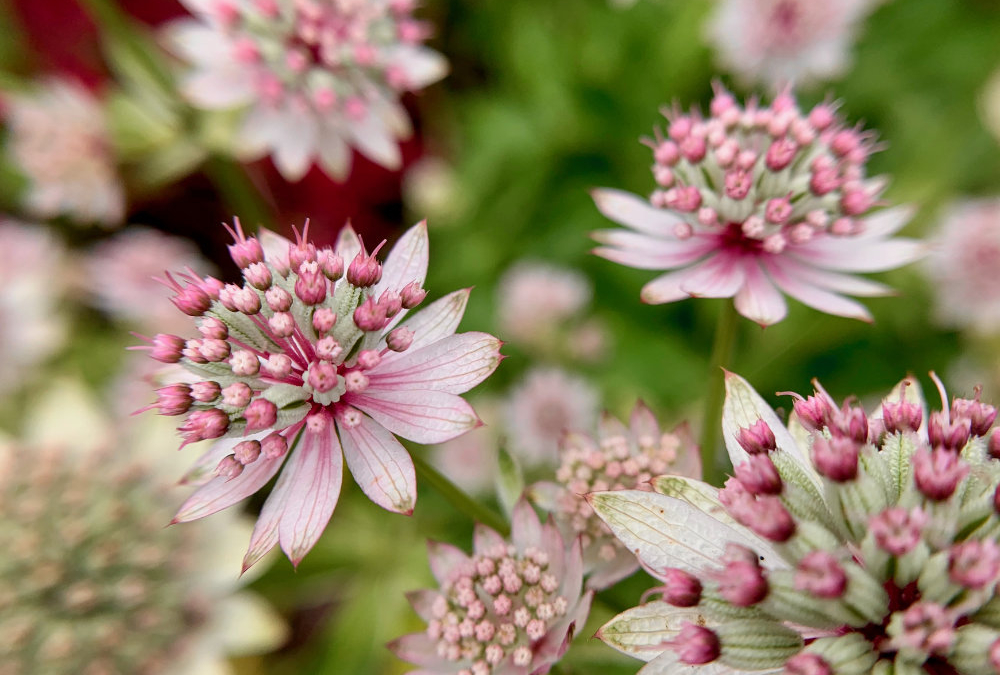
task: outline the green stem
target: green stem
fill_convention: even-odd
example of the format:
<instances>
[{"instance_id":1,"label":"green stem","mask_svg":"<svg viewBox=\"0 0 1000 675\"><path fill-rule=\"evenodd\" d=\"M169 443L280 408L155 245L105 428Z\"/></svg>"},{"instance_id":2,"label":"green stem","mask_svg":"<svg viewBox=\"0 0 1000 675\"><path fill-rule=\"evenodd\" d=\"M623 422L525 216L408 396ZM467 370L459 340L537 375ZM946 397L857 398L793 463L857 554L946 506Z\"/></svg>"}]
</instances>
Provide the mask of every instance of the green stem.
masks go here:
<instances>
[{"instance_id":1,"label":"green stem","mask_svg":"<svg viewBox=\"0 0 1000 675\"><path fill-rule=\"evenodd\" d=\"M505 537L510 534L510 527L504 519L493 511L474 500L447 478L428 463L419 454L410 453L416 470L422 480L427 482L457 509L468 516L474 521L489 526Z\"/></svg>"},{"instance_id":2,"label":"green stem","mask_svg":"<svg viewBox=\"0 0 1000 675\"><path fill-rule=\"evenodd\" d=\"M700 442L702 461L703 480L714 485L721 485L722 475L718 467L718 457L721 416L725 393L724 378L720 370L730 364L738 327L739 317L732 302L725 299L722 305L709 364L709 382L705 401Z\"/></svg>"},{"instance_id":3,"label":"green stem","mask_svg":"<svg viewBox=\"0 0 1000 675\"><path fill-rule=\"evenodd\" d=\"M241 219L244 229L249 233L263 226L268 227L272 225L273 216L271 210L264 201L241 165L228 158L220 156L212 156L205 162L204 172L212 181L228 206Z\"/></svg>"}]
</instances>

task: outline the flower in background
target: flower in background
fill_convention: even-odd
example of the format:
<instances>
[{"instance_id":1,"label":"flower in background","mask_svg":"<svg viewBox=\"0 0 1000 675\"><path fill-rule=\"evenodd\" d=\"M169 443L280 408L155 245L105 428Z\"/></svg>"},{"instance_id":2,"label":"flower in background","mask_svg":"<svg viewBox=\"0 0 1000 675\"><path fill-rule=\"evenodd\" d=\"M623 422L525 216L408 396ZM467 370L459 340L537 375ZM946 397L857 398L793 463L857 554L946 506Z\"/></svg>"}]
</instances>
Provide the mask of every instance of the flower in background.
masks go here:
<instances>
[{"instance_id":1,"label":"flower in background","mask_svg":"<svg viewBox=\"0 0 1000 675\"><path fill-rule=\"evenodd\" d=\"M935 245L923 268L931 281L937 318L946 325L970 329L982 334L996 333L1000 327L1000 282L996 274L1000 266L1000 198L960 201L950 207L941 220L933 237Z\"/></svg>"},{"instance_id":2,"label":"flower in background","mask_svg":"<svg viewBox=\"0 0 1000 675\"><path fill-rule=\"evenodd\" d=\"M413 18L416 0L265 0L246 2L184 0L184 4L198 18L180 20L169 26L168 37L175 50L195 66L184 84L184 92L195 105L210 109L246 106L250 109L242 120L241 141L249 154L270 153L278 169L289 180L300 180L315 160L332 178L345 179L351 164L350 147L387 168L399 168L401 161L397 140L411 135L410 121L398 98L404 93L419 90L445 76L447 65L443 57L420 44L430 35L430 26Z\"/></svg>"},{"instance_id":3,"label":"flower in background","mask_svg":"<svg viewBox=\"0 0 1000 675\"><path fill-rule=\"evenodd\" d=\"M504 413L504 427L508 437L510 450L527 465L555 464L558 460L558 444L563 433L571 429L592 428L596 421L599 402L599 394L590 383L580 377L556 368L536 368L529 371L520 383L510 391Z\"/></svg>"},{"instance_id":4,"label":"flower in background","mask_svg":"<svg viewBox=\"0 0 1000 675\"><path fill-rule=\"evenodd\" d=\"M516 263L501 276L497 289L497 316L498 326L505 338L531 345L547 342L554 338L558 329L582 310L591 301L593 293L592 288L586 277L574 270L560 267L541 262L524 260Z\"/></svg>"},{"instance_id":5,"label":"flower in background","mask_svg":"<svg viewBox=\"0 0 1000 675\"><path fill-rule=\"evenodd\" d=\"M472 402L484 425L433 448L432 463L444 474L462 488L473 494L483 494L492 493L496 484L497 465L498 427L497 423L501 418L501 402L493 396L478 396Z\"/></svg>"},{"instance_id":6,"label":"flower in background","mask_svg":"<svg viewBox=\"0 0 1000 675\"><path fill-rule=\"evenodd\" d=\"M57 390L32 406L38 418L26 422L31 440L0 440L0 508L5 516L0 527L0 635L0 671L7 673L45 673L56 675L86 673L147 673L151 675L199 675L231 673L226 656L271 651L285 640L286 629L270 607L254 594L238 589L242 583L232 572L232 536L251 525L238 516L188 528L163 528L171 514L171 482L160 465L175 454L158 442L161 420L152 420L117 438L77 384L60 382Z\"/></svg>"},{"instance_id":7,"label":"flower in background","mask_svg":"<svg viewBox=\"0 0 1000 675\"><path fill-rule=\"evenodd\" d=\"M44 227L0 219L0 299L0 396L19 387L38 364L54 353L64 342L67 323L58 308L64 289L65 252L60 241Z\"/></svg>"},{"instance_id":8,"label":"flower in background","mask_svg":"<svg viewBox=\"0 0 1000 675\"><path fill-rule=\"evenodd\" d=\"M29 185L23 199L24 209L34 217L48 219L63 215L76 222L116 226L124 219L125 193L115 167L115 161L104 114L98 101L82 86L69 80L49 79L26 93L5 93L5 115L9 126L8 153L19 170L27 177Z\"/></svg>"},{"instance_id":9,"label":"flower in background","mask_svg":"<svg viewBox=\"0 0 1000 675\"><path fill-rule=\"evenodd\" d=\"M212 272L212 265L204 259L193 242L146 227L130 227L95 246L83 261L84 273L82 283L96 305L111 316L130 323L173 331L183 330L189 321L168 301L172 294L165 286L154 278L157 271L164 269L190 269L199 274Z\"/></svg>"},{"instance_id":10,"label":"flower in background","mask_svg":"<svg viewBox=\"0 0 1000 675\"><path fill-rule=\"evenodd\" d=\"M1000 576L1000 462L1000 430L992 428L998 409L975 398L949 400L938 380L943 409L928 414L917 384L907 380L898 385L872 417L850 400L839 406L821 389L806 399L795 395L794 414L787 428L747 382L729 372L722 426L735 471L721 490L696 481L657 479L655 492L624 491L591 494L590 503L622 541L664 585L656 590L663 598L626 611L601 628L600 638L623 652L650 662L643 675L678 672L682 665L706 666L714 673L993 673L1000 672L1000 598L995 593Z\"/></svg>"},{"instance_id":11,"label":"flower in background","mask_svg":"<svg viewBox=\"0 0 1000 675\"><path fill-rule=\"evenodd\" d=\"M366 496L390 511L410 514L417 498L413 460L395 436L427 444L441 443L479 425L477 414L460 396L491 374L501 360L499 339L481 332L456 333L470 290L455 291L412 315L408 313L427 296L423 286L428 264L428 237L424 222L408 230L391 250L384 266L365 250L351 227L344 227L336 249L314 247L305 229L294 244L268 231L260 239L245 236L237 223L230 255L243 272L243 286L187 275L166 278L176 290L175 305L198 322L199 338L186 339L172 334L157 334L146 348L157 361L182 364L192 375L191 382L160 387L154 407L163 415L187 415L180 429L185 444L220 438L197 462L185 481L200 486L178 511L174 522L192 521L229 507L261 489L284 467L260 514L244 563L244 570L278 543L296 565L318 540L336 505L341 487L343 459Z\"/></svg>"},{"instance_id":12,"label":"flower in background","mask_svg":"<svg viewBox=\"0 0 1000 675\"><path fill-rule=\"evenodd\" d=\"M997 69L990 78L984 88L980 100L980 110L983 121L988 130L1000 141L1000 69Z\"/></svg>"},{"instance_id":13,"label":"flower in background","mask_svg":"<svg viewBox=\"0 0 1000 675\"><path fill-rule=\"evenodd\" d=\"M849 67L851 48L861 23L881 0L835 0L831 2L818 2L814 0L721 0L707 26L707 37L717 51L721 65L745 80L777 86L793 83L798 84L837 77Z\"/></svg>"},{"instance_id":14,"label":"flower in background","mask_svg":"<svg viewBox=\"0 0 1000 675\"><path fill-rule=\"evenodd\" d=\"M911 210L903 207L875 211L886 183L882 178L865 178L865 163L876 148L872 133L845 126L832 105L824 103L803 114L790 94L782 92L768 108L751 101L742 108L728 92L717 86L709 118L672 111L667 135L650 142L654 155L654 177L659 187L648 201L618 190L600 189L593 196L602 214L631 229L599 231L593 236L601 245L594 253L616 262L641 269L672 270L643 286L642 301L658 305L690 297L733 297L738 313L762 325L777 323L788 313L782 292L822 312L870 321L872 317L862 305L842 295L871 296L890 293L889 287L846 273L884 271L912 262L923 255L923 246L914 240L888 238L909 221Z\"/></svg>"},{"instance_id":15,"label":"flower in background","mask_svg":"<svg viewBox=\"0 0 1000 675\"><path fill-rule=\"evenodd\" d=\"M421 673L437 675L519 675L527 673L547 673L566 651L575 631L583 627L589 612L593 592L582 593L583 566L579 540L567 543L551 521L543 525L529 504L521 500L513 510L511 544L491 529L478 524L475 532L474 553L471 557L447 543L430 543L430 566L440 590L421 590L407 596L415 610L429 624L424 632L408 634L388 645L402 659L418 665Z\"/></svg>"},{"instance_id":16,"label":"flower in background","mask_svg":"<svg viewBox=\"0 0 1000 675\"><path fill-rule=\"evenodd\" d=\"M598 590L608 587L639 569L639 561L612 533L606 524L598 518L584 497L586 493L613 490L651 490L650 482L653 477L668 473L697 479L701 477L700 456L685 423L672 432L661 433L657 420L645 404L640 401L633 407L628 427L606 412L598 423L598 438L571 431L560 442L560 465L556 472L556 482L540 482L528 489L534 503L551 512L564 535L579 536L583 547L584 567L588 587Z\"/></svg>"}]
</instances>

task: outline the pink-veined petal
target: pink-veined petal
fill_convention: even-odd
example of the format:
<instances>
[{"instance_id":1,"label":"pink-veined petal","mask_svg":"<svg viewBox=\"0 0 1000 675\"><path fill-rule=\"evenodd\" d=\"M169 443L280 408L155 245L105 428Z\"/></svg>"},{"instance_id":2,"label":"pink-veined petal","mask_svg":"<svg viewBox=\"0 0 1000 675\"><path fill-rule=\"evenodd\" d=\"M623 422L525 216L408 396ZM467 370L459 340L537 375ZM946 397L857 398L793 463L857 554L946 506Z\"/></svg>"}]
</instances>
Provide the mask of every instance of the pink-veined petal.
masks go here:
<instances>
[{"instance_id":1,"label":"pink-veined petal","mask_svg":"<svg viewBox=\"0 0 1000 675\"><path fill-rule=\"evenodd\" d=\"M202 486L215 478L215 470L222 459L233 452L234 446L245 440L261 440L272 432L270 429L243 437L232 437L222 438L212 442L208 450L204 452L188 470L178 483L185 485Z\"/></svg>"},{"instance_id":2,"label":"pink-veined petal","mask_svg":"<svg viewBox=\"0 0 1000 675\"><path fill-rule=\"evenodd\" d=\"M435 301L406 318L401 324L414 332L414 338L408 351L416 349L433 343L443 338L454 334L463 316L471 291L471 287L455 291ZM385 356L383 360L394 360L402 357L406 352L399 354L391 352ZM384 340L379 345L384 348Z\"/></svg>"},{"instance_id":3,"label":"pink-veined petal","mask_svg":"<svg viewBox=\"0 0 1000 675\"><path fill-rule=\"evenodd\" d=\"M422 589L408 592L405 595L412 608L424 621L429 621L433 619L433 606L437 600L443 596L439 591L428 589Z\"/></svg>"},{"instance_id":4,"label":"pink-veined petal","mask_svg":"<svg viewBox=\"0 0 1000 675\"><path fill-rule=\"evenodd\" d=\"M781 261L777 259L764 261L768 271L774 281L783 292L806 305L825 313L857 319L867 322L873 321L871 315L863 305L845 297L802 282L786 274L781 266Z\"/></svg>"},{"instance_id":5,"label":"pink-veined petal","mask_svg":"<svg viewBox=\"0 0 1000 675\"><path fill-rule=\"evenodd\" d=\"M926 244L916 240L901 238L879 241L855 242L853 237L838 239L830 235L821 235L808 243L796 246L785 253L785 255L798 258L820 267L847 272L878 272L894 269L922 258L928 251Z\"/></svg>"},{"instance_id":6,"label":"pink-veined petal","mask_svg":"<svg viewBox=\"0 0 1000 675\"><path fill-rule=\"evenodd\" d=\"M449 661L437 654L437 642L430 639L426 632L418 632L404 635L391 642L387 646L398 658L417 665L429 668L431 673L446 673L453 672L454 662ZM415 671L411 671L406 675L411 675Z\"/></svg>"},{"instance_id":7,"label":"pink-veined petal","mask_svg":"<svg viewBox=\"0 0 1000 675\"><path fill-rule=\"evenodd\" d=\"M639 399L634 405L629 418L629 430L631 439L638 444L640 439L646 437L654 439L659 439L660 435L660 429L658 421L653 413L643 400Z\"/></svg>"},{"instance_id":8,"label":"pink-veined petal","mask_svg":"<svg viewBox=\"0 0 1000 675\"><path fill-rule=\"evenodd\" d=\"M734 304L738 312L745 317L754 321L762 326L772 325L782 320L787 314L787 305L782 295L764 273L757 261L748 261L745 266L745 279L743 285L735 296Z\"/></svg>"},{"instance_id":9,"label":"pink-veined petal","mask_svg":"<svg viewBox=\"0 0 1000 675\"><path fill-rule=\"evenodd\" d=\"M445 392L428 390L414 391L379 390L365 390L357 393L348 393L342 400L346 403L354 406L371 416L374 420L393 433L416 442L427 444L447 441L479 425L480 421L472 407L459 396Z\"/></svg>"},{"instance_id":10,"label":"pink-veined petal","mask_svg":"<svg viewBox=\"0 0 1000 675\"><path fill-rule=\"evenodd\" d=\"M541 548L543 544L542 525L535 510L527 501L522 499L515 506L512 512L511 538L513 543L522 553L529 547Z\"/></svg>"},{"instance_id":11,"label":"pink-veined petal","mask_svg":"<svg viewBox=\"0 0 1000 675\"><path fill-rule=\"evenodd\" d=\"M864 241L888 237L894 234L904 227L915 215L916 209L910 205L901 205L890 208L882 209L862 219L864 228L861 233L853 237L854 241Z\"/></svg>"},{"instance_id":12,"label":"pink-veined petal","mask_svg":"<svg viewBox=\"0 0 1000 675\"><path fill-rule=\"evenodd\" d=\"M692 268L692 273L681 285L681 289L693 297L716 298L723 298L732 297L740 290L745 278L745 260L738 256L723 254L718 254Z\"/></svg>"},{"instance_id":13,"label":"pink-veined petal","mask_svg":"<svg viewBox=\"0 0 1000 675\"><path fill-rule=\"evenodd\" d=\"M410 282L415 281L422 286L426 277L429 255L429 245L426 221L421 221L407 230L394 245L386 258L382 268L382 277L372 290L377 299L385 289L398 290Z\"/></svg>"},{"instance_id":14,"label":"pink-veined petal","mask_svg":"<svg viewBox=\"0 0 1000 675\"><path fill-rule=\"evenodd\" d=\"M665 238L675 239L674 231L676 226L684 221L671 212L654 207L646 200L636 195L618 189L602 188L593 190L591 194L597 207L607 218L638 231Z\"/></svg>"},{"instance_id":15,"label":"pink-veined petal","mask_svg":"<svg viewBox=\"0 0 1000 675\"><path fill-rule=\"evenodd\" d=\"M857 276L832 272L799 262L788 256L781 258L781 267L789 276L832 292L864 297L873 297L895 294L894 290L889 286Z\"/></svg>"},{"instance_id":16,"label":"pink-veined petal","mask_svg":"<svg viewBox=\"0 0 1000 675\"><path fill-rule=\"evenodd\" d=\"M502 341L487 333L469 332L446 337L417 350L409 349L399 357L382 363L368 372L370 381L369 390L437 390L455 394L464 393L480 383L494 371L502 359L499 351Z\"/></svg>"},{"instance_id":17,"label":"pink-veined petal","mask_svg":"<svg viewBox=\"0 0 1000 675\"><path fill-rule=\"evenodd\" d=\"M690 277L696 273L698 268L707 263L703 262L695 266L668 273L657 277L643 286L640 295L642 302L650 304L664 304L690 298L688 291L682 290L682 286Z\"/></svg>"},{"instance_id":18,"label":"pink-veined petal","mask_svg":"<svg viewBox=\"0 0 1000 675\"><path fill-rule=\"evenodd\" d=\"M216 513L237 503L261 489L274 475L280 467L283 458L269 459L260 456L258 460L246 466L240 475L231 479L217 476L197 489L182 505L174 517L173 522L189 522Z\"/></svg>"},{"instance_id":19,"label":"pink-veined petal","mask_svg":"<svg viewBox=\"0 0 1000 675\"><path fill-rule=\"evenodd\" d=\"M372 501L390 511L409 515L412 511L416 500L416 478L413 464L408 452L391 433L370 418L362 416L360 423L352 427L337 423L348 467L355 481Z\"/></svg>"},{"instance_id":20,"label":"pink-veined petal","mask_svg":"<svg viewBox=\"0 0 1000 675\"><path fill-rule=\"evenodd\" d=\"M592 233L592 237L604 246L593 249L592 253L617 263L639 269L661 270L684 266L693 263L717 248L717 242L714 237L694 237L681 241L668 241L643 234L624 230L605 230Z\"/></svg>"},{"instance_id":21,"label":"pink-veined petal","mask_svg":"<svg viewBox=\"0 0 1000 675\"><path fill-rule=\"evenodd\" d=\"M389 132L385 125L371 109L368 114L362 119L351 125L349 129L354 145L361 153L374 162L390 170L398 169L401 164L401 156L398 144Z\"/></svg>"},{"instance_id":22,"label":"pink-veined petal","mask_svg":"<svg viewBox=\"0 0 1000 675\"><path fill-rule=\"evenodd\" d=\"M494 548L507 546L505 540L493 529L481 524L477 523L474 528L474 551L478 554L488 554Z\"/></svg>"},{"instance_id":23,"label":"pink-veined petal","mask_svg":"<svg viewBox=\"0 0 1000 675\"><path fill-rule=\"evenodd\" d=\"M467 569L470 563L470 558L460 549L448 543L432 541L428 541L428 557L431 571L439 585L444 585L452 581L454 576L462 571Z\"/></svg>"}]
</instances>

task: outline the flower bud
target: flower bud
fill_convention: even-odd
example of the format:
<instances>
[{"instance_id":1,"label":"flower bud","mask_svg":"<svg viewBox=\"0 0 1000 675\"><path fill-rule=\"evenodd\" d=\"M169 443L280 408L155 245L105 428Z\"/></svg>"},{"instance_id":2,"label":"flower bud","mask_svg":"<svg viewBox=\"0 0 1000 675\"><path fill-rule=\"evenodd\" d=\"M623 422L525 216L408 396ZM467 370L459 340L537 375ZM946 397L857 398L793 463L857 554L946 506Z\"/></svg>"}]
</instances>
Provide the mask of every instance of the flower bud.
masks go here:
<instances>
[{"instance_id":1,"label":"flower bud","mask_svg":"<svg viewBox=\"0 0 1000 675\"><path fill-rule=\"evenodd\" d=\"M763 419L759 419L749 427L740 429L737 438L739 445L747 452L752 455L755 454L766 453L776 449L776 440L772 430Z\"/></svg>"},{"instance_id":2,"label":"flower bud","mask_svg":"<svg viewBox=\"0 0 1000 675\"><path fill-rule=\"evenodd\" d=\"M183 349L185 348L185 340L179 336L159 333L153 338L150 353L151 358L164 363L177 363L181 358Z\"/></svg>"},{"instance_id":3,"label":"flower bud","mask_svg":"<svg viewBox=\"0 0 1000 675\"><path fill-rule=\"evenodd\" d=\"M770 457L766 454L758 454L749 456L747 461L743 462L735 468L735 476L743 485L747 491L755 495L768 494L775 495L781 493L783 487L781 478Z\"/></svg>"},{"instance_id":4,"label":"flower bud","mask_svg":"<svg viewBox=\"0 0 1000 675\"><path fill-rule=\"evenodd\" d=\"M404 286L400 293L400 297L403 309L411 309L419 305L426 297L427 293L421 287L418 281L413 281Z\"/></svg>"},{"instance_id":5,"label":"flower bud","mask_svg":"<svg viewBox=\"0 0 1000 675\"><path fill-rule=\"evenodd\" d=\"M845 482L853 480L857 477L859 449L854 440L844 437L827 439L821 436L816 436L813 443L812 452L812 458L818 472L822 475L836 482Z\"/></svg>"},{"instance_id":6,"label":"flower bud","mask_svg":"<svg viewBox=\"0 0 1000 675\"><path fill-rule=\"evenodd\" d=\"M955 491L958 485L969 471L969 467L956 452L940 447L931 450L924 448L916 451L912 457L912 461L916 486L925 497L934 501L941 501L949 499Z\"/></svg>"},{"instance_id":7,"label":"flower bud","mask_svg":"<svg viewBox=\"0 0 1000 675\"><path fill-rule=\"evenodd\" d=\"M404 326L395 329L389 333L386 338L387 346L390 350L397 352L402 352L407 350L413 342L414 336L414 332Z\"/></svg>"},{"instance_id":8,"label":"flower bud","mask_svg":"<svg viewBox=\"0 0 1000 675\"><path fill-rule=\"evenodd\" d=\"M243 412L245 418L247 422L247 431L255 431L268 428L274 424L277 418L277 408L274 403L263 398L255 398Z\"/></svg>"},{"instance_id":9,"label":"flower bud","mask_svg":"<svg viewBox=\"0 0 1000 675\"><path fill-rule=\"evenodd\" d=\"M902 433L906 431L918 431L922 422L922 410L919 404L914 403L904 400L898 401L884 401L882 405L883 421L886 431L890 433Z\"/></svg>"}]
</instances>

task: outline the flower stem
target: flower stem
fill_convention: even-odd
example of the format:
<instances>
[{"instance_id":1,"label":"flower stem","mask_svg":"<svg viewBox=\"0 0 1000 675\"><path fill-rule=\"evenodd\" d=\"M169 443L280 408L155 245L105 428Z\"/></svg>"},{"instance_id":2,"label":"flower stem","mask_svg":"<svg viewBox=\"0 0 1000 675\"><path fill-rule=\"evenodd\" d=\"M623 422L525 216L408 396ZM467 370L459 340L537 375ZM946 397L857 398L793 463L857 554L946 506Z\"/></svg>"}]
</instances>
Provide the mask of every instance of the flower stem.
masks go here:
<instances>
[{"instance_id":1,"label":"flower stem","mask_svg":"<svg viewBox=\"0 0 1000 675\"><path fill-rule=\"evenodd\" d=\"M506 538L510 533L510 526L501 516L470 497L449 479L434 468L420 455L411 452L412 458L415 468L421 479L427 482L457 509L470 517L473 521L481 523L490 527Z\"/></svg>"},{"instance_id":2,"label":"flower stem","mask_svg":"<svg viewBox=\"0 0 1000 675\"><path fill-rule=\"evenodd\" d=\"M208 158L204 165L204 172L211 180L230 209L242 219L245 229L249 232L256 231L260 226L268 227L272 225L273 217L272 211L264 201L259 192L248 177L244 168L231 159L217 155Z\"/></svg>"},{"instance_id":3,"label":"flower stem","mask_svg":"<svg viewBox=\"0 0 1000 675\"><path fill-rule=\"evenodd\" d=\"M730 364L738 326L739 316L732 302L725 300L722 305L709 364L709 372L708 389L705 400L700 441L700 448L702 460L703 481L713 485L721 485L722 475L718 467L719 434L721 426L721 416L725 393L724 378L720 370Z\"/></svg>"}]
</instances>

